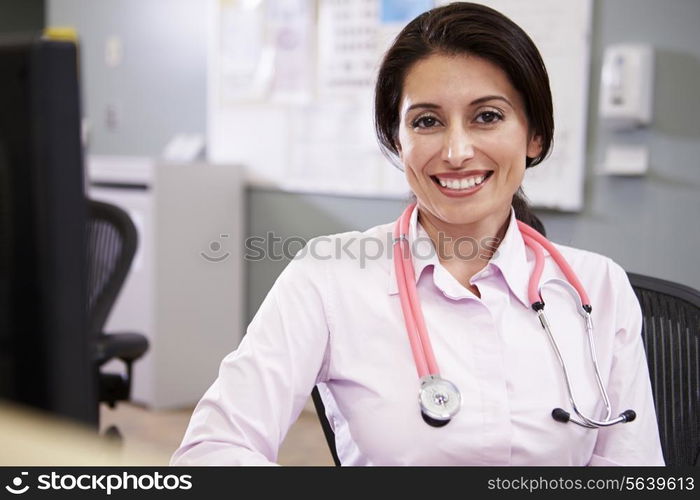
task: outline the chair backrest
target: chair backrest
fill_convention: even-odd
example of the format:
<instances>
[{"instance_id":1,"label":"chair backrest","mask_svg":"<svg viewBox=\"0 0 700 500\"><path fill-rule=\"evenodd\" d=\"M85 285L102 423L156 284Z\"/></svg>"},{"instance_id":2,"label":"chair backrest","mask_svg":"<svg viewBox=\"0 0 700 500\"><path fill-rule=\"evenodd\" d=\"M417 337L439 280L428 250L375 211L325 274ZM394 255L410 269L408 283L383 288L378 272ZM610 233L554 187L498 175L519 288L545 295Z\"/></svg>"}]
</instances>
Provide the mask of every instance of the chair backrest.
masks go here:
<instances>
[{"instance_id":1,"label":"chair backrest","mask_svg":"<svg viewBox=\"0 0 700 500\"><path fill-rule=\"evenodd\" d=\"M312 391L312 398L318 418L320 422L331 454L334 461L335 466L341 466L341 463L337 454L334 432L327 418L325 411L325 407L321 397L317 386L315 386Z\"/></svg>"},{"instance_id":2,"label":"chair backrest","mask_svg":"<svg viewBox=\"0 0 700 500\"><path fill-rule=\"evenodd\" d=\"M114 205L94 200L88 200L88 215L87 232L88 254L88 321L90 334L94 336L102 333L105 323L127 275L137 247L137 231L131 219L125 211Z\"/></svg>"},{"instance_id":3,"label":"chair backrest","mask_svg":"<svg viewBox=\"0 0 700 500\"><path fill-rule=\"evenodd\" d=\"M643 316L643 336L654 397L662 448L667 465L700 465L700 402L700 361L699 352L700 320L700 292L689 287L664 280L632 273L628 273L631 284L639 300Z\"/></svg>"}]
</instances>

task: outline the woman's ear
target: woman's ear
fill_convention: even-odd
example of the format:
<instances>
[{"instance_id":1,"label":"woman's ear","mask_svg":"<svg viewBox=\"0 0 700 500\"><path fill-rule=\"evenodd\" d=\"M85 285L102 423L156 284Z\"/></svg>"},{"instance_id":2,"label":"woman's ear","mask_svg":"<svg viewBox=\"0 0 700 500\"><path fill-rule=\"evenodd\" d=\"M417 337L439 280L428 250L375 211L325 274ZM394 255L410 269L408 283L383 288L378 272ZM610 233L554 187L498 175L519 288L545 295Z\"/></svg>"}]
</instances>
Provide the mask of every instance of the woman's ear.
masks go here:
<instances>
[{"instance_id":1,"label":"woman's ear","mask_svg":"<svg viewBox=\"0 0 700 500\"><path fill-rule=\"evenodd\" d=\"M394 138L394 145L397 151L399 158L399 159L403 161L401 144L399 140L398 133Z\"/></svg>"},{"instance_id":2,"label":"woman's ear","mask_svg":"<svg viewBox=\"0 0 700 500\"><path fill-rule=\"evenodd\" d=\"M530 158L536 158L541 154L542 150L542 137L539 135L533 135L530 139L527 146L527 151L526 156Z\"/></svg>"}]
</instances>

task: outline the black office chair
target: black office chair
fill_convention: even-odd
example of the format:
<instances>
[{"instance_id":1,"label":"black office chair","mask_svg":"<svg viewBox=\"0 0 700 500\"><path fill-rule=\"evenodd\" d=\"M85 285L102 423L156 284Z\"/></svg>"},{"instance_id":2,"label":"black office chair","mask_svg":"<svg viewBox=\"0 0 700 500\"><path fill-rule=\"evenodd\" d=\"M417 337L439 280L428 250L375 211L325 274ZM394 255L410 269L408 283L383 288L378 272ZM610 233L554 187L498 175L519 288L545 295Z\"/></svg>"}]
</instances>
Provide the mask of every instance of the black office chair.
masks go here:
<instances>
[{"instance_id":1,"label":"black office chair","mask_svg":"<svg viewBox=\"0 0 700 500\"><path fill-rule=\"evenodd\" d=\"M647 357L659 428L661 443L666 464L672 466L700 466L700 407L700 357L699 353L700 319L700 292L692 288L664 280L632 273L627 274L639 300L643 316L643 328L642 333Z\"/></svg>"},{"instance_id":2,"label":"black office chair","mask_svg":"<svg viewBox=\"0 0 700 500\"><path fill-rule=\"evenodd\" d=\"M118 401L130 400L133 362L142 357L148 348L148 340L143 334L129 332L105 333L104 326L129 271L137 246L137 231L128 214L118 207L110 204L88 199L88 218L87 231L88 253L88 321L91 338L95 339L95 362L98 373L98 390L99 402L106 402L112 409ZM127 374L103 372L99 368L112 359L120 359L125 365Z\"/></svg>"},{"instance_id":3,"label":"black office chair","mask_svg":"<svg viewBox=\"0 0 700 500\"><path fill-rule=\"evenodd\" d=\"M335 466L341 466L341 463L337 454L334 432L326 416L325 407L322 400L317 385L313 389L311 394L315 409L323 430L324 435L333 459Z\"/></svg>"}]
</instances>

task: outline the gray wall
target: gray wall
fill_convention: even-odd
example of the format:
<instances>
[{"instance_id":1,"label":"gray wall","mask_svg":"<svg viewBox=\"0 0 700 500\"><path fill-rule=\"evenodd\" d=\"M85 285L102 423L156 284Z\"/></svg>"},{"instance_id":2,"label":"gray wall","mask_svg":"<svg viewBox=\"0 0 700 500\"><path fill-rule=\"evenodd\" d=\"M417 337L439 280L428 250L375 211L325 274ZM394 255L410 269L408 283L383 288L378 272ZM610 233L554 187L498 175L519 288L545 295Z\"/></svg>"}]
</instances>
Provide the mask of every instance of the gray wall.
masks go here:
<instances>
[{"instance_id":1,"label":"gray wall","mask_svg":"<svg viewBox=\"0 0 700 500\"><path fill-rule=\"evenodd\" d=\"M700 102L697 96L700 79L700 0L595 0L587 155L586 208L581 214L539 213L552 240L607 254L629 270L677 281L700 289L700 267L696 267L694 257L700 245ZM73 23L79 28L84 44L84 73L88 114L93 123L92 153L157 155L173 132L205 130L205 19L201 1L189 0L48 0L48 17L51 24ZM264 236L270 230L281 238L294 236L306 239L318 235L365 228L394 219L405 205L402 201L287 193L249 187L246 197L248 235ZM615 138L597 123L598 87L603 48L610 43L649 41L656 50L655 120L651 129ZM602 160L605 148L610 140L647 141L651 151L651 171L643 178L618 178L595 176L594 169ZM252 315L287 260L247 263L248 320ZM108 70L104 63L104 38L117 33L125 39L125 61L122 67ZM103 126L105 105L118 101L123 108L122 129L112 133Z\"/></svg>"},{"instance_id":2,"label":"gray wall","mask_svg":"<svg viewBox=\"0 0 700 500\"><path fill-rule=\"evenodd\" d=\"M45 9L44 0L0 0L0 33L24 31L39 30L44 27Z\"/></svg>"},{"instance_id":3,"label":"gray wall","mask_svg":"<svg viewBox=\"0 0 700 500\"><path fill-rule=\"evenodd\" d=\"M59 26L68 25L77 28L81 42L82 77L85 109L89 122L90 151L99 154L130 155L159 155L170 139L177 133L205 133L206 55L205 2L198 0L47 0L47 26ZM107 67L105 56L107 39L114 36L122 38L123 62L118 67ZM108 126L108 110L116 115L116 127Z\"/></svg>"}]
</instances>

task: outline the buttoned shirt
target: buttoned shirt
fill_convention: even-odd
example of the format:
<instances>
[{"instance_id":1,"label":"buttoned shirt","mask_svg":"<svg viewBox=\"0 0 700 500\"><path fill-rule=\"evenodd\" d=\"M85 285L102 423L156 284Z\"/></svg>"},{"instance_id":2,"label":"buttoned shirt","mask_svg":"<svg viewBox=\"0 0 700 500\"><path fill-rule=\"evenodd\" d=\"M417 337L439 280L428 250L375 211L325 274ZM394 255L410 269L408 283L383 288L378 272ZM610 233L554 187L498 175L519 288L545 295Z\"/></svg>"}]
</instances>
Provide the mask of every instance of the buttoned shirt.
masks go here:
<instances>
[{"instance_id":1,"label":"buttoned shirt","mask_svg":"<svg viewBox=\"0 0 700 500\"><path fill-rule=\"evenodd\" d=\"M361 232L351 232L312 239L281 273L254 317L240 346L222 361L218 377L198 403L179 449L172 455L172 464L270 464L276 461L279 446L303 408L314 385L318 385L335 436L339 459L346 465L662 465L663 460L641 332L641 310L623 269L609 258L587 251L556 245L580 279L593 306L594 338L600 373L610 399L614 417L628 408L638 413L635 421L595 430L553 420L551 413L557 406L572 412L562 370L553 348L528 300L527 285L534 263L534 254L524 243L512 211L505 236L485 267L470 279L480 297L461 284L441 263L435 247L413 212L409 236L420 304L441 376L458 386L462 400L460 412L445 427L431 427L422 420L418 399L419 380L402 314L392 255L392 222ZM578 407L589 417L602 419L604 412L576 293L548 254L540 284L546 313L569 374ZM476 242L473 259L484 249Z\"/></svg>"}]
</instances>

